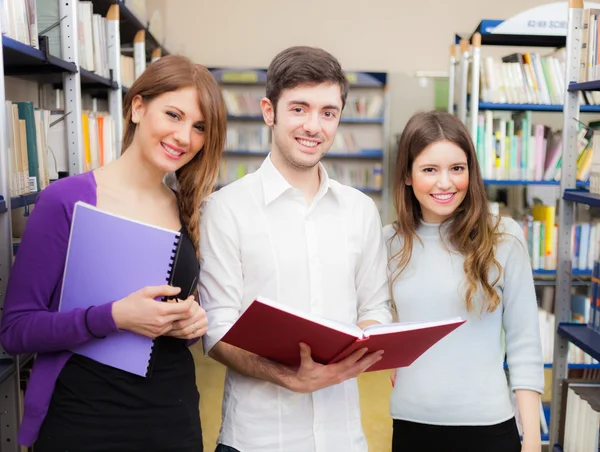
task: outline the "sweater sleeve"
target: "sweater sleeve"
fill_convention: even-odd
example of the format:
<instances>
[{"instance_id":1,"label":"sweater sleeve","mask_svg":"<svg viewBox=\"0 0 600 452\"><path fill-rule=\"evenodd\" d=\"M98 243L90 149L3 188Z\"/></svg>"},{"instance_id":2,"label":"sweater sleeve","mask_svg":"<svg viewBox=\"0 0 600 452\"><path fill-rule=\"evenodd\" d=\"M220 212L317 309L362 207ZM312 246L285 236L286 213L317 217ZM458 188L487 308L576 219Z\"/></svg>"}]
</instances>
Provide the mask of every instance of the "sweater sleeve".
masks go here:
<instances>
[{"instance_id":1,"label":"sweater sleeve","mask_svg":"<svg viewBox=\"0 0 600 452\"><path fill-rule=\"evenodd\" d=\"M67 186L57 182L57 187L50 186L41 192L28 220L11 273L8 283L0 329L0 341L7 352L12 355L23 353L39 353L66 350L84 343L96 336L102 336L118 331L112 315L112 303L90 308L86 315L84 308L62 313L57 312L58 303L51 304L53 299L58 300L56 292L59 288L64 269L70 230L70 201L65 201L64 190Z\"/></svg>"},{"instance_id":2,"label":"sweater sleeve","mask_svg":"<svg viewBox=\"0 0 600 452\"><path fill-rule=\"evenodd\" d=\"M508 236L504 240L512 243L504 268L503 309L503 326L505 333L507 360L510 376L511 390L525 389L543 393L544 387L543 358L539 328L539 321L538 310L530 262L523 232L516 222L511 220L507 229Z\"/></svg>"}]
</instances>

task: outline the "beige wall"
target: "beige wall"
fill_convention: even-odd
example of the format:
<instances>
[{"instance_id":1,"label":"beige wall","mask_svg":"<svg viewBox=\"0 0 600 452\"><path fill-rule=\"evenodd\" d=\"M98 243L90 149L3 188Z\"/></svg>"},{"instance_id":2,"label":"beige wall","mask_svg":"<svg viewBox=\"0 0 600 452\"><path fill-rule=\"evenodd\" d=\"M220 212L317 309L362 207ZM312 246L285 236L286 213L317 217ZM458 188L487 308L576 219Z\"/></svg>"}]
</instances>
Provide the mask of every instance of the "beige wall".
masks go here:
<instances>
[{"instance_id":1,"label":"beige wall","mask_svg":"<svg viewBox=\"0 0 600 452\"><path fill-rule=\"evenodd\" d=\"M271 58L281 49L297 44L320 46L337 56L346 69L412 73L416 70L445 70L448 49L455 32L471 32L481 19L504 19L529 8L548 2L543 0L418 0L409 2L405 0L220 0L169 0L165 3L165 45L173 52L186 54L201 63L211 66L267 66Z\"/></svg>"}]
</instances>

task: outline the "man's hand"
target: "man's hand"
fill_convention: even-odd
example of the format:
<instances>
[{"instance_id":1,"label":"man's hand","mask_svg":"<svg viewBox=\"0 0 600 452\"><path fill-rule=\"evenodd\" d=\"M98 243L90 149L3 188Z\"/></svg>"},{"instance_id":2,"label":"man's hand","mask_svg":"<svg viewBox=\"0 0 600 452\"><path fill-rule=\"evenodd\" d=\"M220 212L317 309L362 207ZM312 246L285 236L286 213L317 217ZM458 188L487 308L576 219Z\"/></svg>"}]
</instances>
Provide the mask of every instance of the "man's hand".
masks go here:
<instances>
[{"instance_id":1,"label":"man's hand","mask_svg":"<svg viewBox=\"0 0 600 452\"><path fill-rule=\"evenodd\" d=\"M352 378L355 378L381 359L384 351L379 351L367 354L367 348L358 350L343 360L334 364L324 365L314 362L311 356L311 350L308 345L301 343L300 346L301 364L296 373L290 380L287 388L293 391L304 393L310 393L331 386L335 385Z\"/></svg>"}]
</instances>

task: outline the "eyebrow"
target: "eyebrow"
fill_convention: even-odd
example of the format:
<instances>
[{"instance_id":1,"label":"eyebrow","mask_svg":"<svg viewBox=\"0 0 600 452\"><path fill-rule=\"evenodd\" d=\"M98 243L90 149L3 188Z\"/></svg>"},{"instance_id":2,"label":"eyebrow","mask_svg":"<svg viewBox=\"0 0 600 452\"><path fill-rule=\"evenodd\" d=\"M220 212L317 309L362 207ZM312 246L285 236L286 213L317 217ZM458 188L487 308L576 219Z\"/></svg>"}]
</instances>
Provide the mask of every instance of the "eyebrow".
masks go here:
<instances>
[{"instance_id":1,"label":"eyebrow","mask_svg":"<svg viewBox=\"0 0 600 452\"><path fill-rule=\"evenodd\" d=\"M463 166L467 166L467 162L466 162L462 161L464 162L459 162L453 163L448 166L452 167L461 165ZM419 165L419 168L431 167L435 167L435 168L439 167L439 165L433 164L426 164Z\"/></svg>"},{"instance_id":2,"label":"eyebrow","mask_svg":"<svg viewBox=\"0 0 600 452\"><path fill-rule=\"evenodd\" d=\"M169 105L167 105L166 108L171 108L176 110L180 113L185 116L185 112L184 112L179 108L175 106Z\"/></svg>"},{"instance_id":3,"label":"eyebrow","mask_svg":"<svg viewBox=\"0 0 600 452\"><path fill-rule=\"evenodd\" d=\"M305 106L306 107L310 107L310 105L308 102L300 100L293 100L289 102L288 101L288 106L297 105ZM338 106L334 105L327 105L321 108L324 110L333 110L338 111L342 110Z\"/></svg>"}]
</instances>

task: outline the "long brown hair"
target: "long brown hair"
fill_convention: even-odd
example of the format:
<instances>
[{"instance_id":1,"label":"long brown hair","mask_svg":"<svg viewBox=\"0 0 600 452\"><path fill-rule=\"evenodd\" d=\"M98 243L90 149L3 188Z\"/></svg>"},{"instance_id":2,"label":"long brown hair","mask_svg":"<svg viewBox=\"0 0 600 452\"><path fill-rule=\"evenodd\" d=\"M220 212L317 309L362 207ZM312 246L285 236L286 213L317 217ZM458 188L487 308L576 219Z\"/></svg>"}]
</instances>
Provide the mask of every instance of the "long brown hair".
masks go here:
<instances>
[{"instance_id":1,"label":"long brown hair","mask_svg":"<svg viewBox=\"0 0 600 452\"><path fill-rule=\"evenodd\" d=\"M397 219L393 224L395 232L394 237L400 237L403 243L400 251L392 257L391 261L397 261L397 266L391 280L392 284L409 263L412 253L414 237L419 239L416 230L422 219L421 208L411 186L406 184L412 173L413 162L424 149L438 141L449 141L461 148L466 153L469 176L469 183L466 195L463 201L444 224L448 226L448 242L459 252L465 256L464 267L467 285L465 299L467 311L473 311L473 298L481 286L484 297L482 311L493 312L500 303L500 298L494 289L501 275L502 269L495 257L494 252L500 233L498 227L500 218L495 218L490 214L485 189L475 151L469 132L462 122L455 116L445 112L432 111L417 113L411 117L401 135L398 146L394 182L394 203ZM489 278L491 267L497 268L497 276L490 283Z\"/></svg>"},{"instance_id":2,"label":"long brown hair","mask_svg":"<svg viewBox=\"0 0 600 452\"><path fill-rule=\"evenodd\" d=\"M122 146L123 152L131 145L137 126L132 120L132 101L139 94L145 103L165 93L189 87L196 88L199 106L204 118L205 126L205 141L203 147L193 159L176 172L178 187L177 199L181 218L198 254L199 234L199 206L212 191L218 172L226 137L226 111L220 88L211 73L203 66L192 63L187 57L170 55L161 58L148 66L144 72L137 78L126 95L123 106L124 128Z\"/></svg>"}]
</instances>

